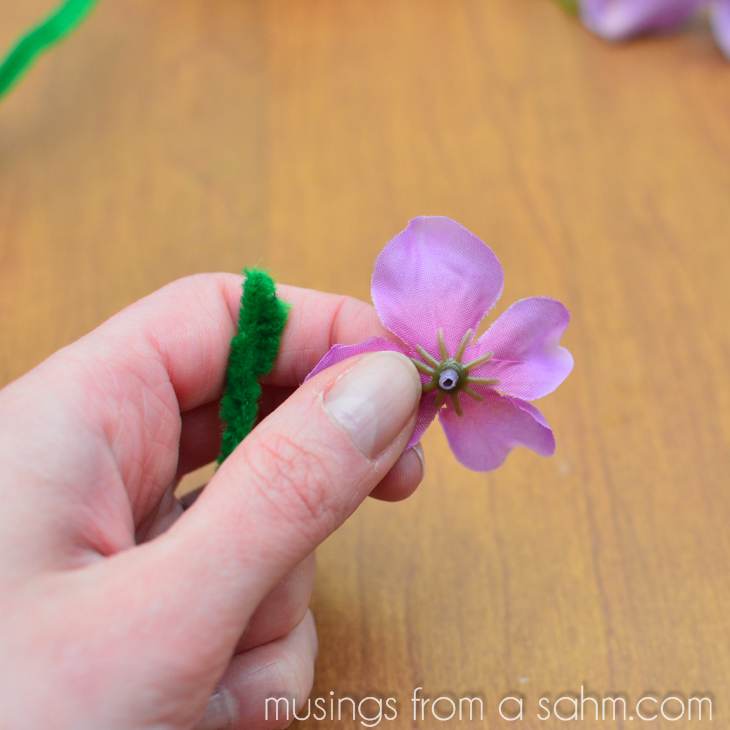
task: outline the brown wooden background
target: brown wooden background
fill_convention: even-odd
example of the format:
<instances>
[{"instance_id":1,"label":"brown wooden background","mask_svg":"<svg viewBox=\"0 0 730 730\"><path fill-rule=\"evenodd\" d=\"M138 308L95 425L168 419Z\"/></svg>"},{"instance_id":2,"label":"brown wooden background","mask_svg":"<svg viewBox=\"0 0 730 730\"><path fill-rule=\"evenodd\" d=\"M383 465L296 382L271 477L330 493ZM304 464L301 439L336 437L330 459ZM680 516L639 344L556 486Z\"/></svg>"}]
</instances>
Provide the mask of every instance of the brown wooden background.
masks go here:
<instances>
[{"instance_id":1,"label":"brown wooden background","mask_svg":"<svg viewBox=\"0 0 730 730\"><path fill-rule=\"evenodd\" d=\"M520 297L545 293L566 302L574 316L565 341L576 357L576 370L560 390L539 404L556 432L559 450L550 461L520 449L493 475L471 474L454 460L437 425L424 438L429 473L416 496L400 506L370 502L321 550L314 606L322 641L314 696L379 694L398 698L399 718L380 727L411 727L409 697L417 685L427 697L481 693L489 703L483 727L564 727L559 721L537 722L538 698L587 688L597 693L712 695L714 723L656 722L651 727L730 727L730 254L730 69L701 25L682 35L613 47L592 37L548 0L107 0L83 29L41 63L0 107L0 384L15 378L128 303L177 277L204 270L235 270L259 262L272 267L280 281L368 298L372 261L385 242L418 214L444 214L459 220L493 247L505 267L506 287L498 312ZM0 47L51 6L49 0L6 0L0 14ZM525 721L508 724L497 716L497 700L514 691L525 696ZM418 727L451 726L432 720Z\"/></svg>"}]
</instances>

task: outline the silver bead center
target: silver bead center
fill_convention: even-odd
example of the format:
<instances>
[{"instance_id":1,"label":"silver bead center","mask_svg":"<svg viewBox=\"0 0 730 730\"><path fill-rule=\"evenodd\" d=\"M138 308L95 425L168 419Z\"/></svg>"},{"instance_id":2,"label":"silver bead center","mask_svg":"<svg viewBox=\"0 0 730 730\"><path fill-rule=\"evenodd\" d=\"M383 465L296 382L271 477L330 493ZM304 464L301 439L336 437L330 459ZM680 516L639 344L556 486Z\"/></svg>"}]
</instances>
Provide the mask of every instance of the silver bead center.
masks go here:
<instances>
[{"instance_id":1,"label":"silver bead center","mask_svg":"<svg viewBox=\"0 0 730 730\"><path fill-rule=\"evenodd\" d=\"M447 368L439 375L439 387L443 390L450 391L457 387L459 380L459 376L456 370L452 368Z\"/></svg>"}]
</instances>

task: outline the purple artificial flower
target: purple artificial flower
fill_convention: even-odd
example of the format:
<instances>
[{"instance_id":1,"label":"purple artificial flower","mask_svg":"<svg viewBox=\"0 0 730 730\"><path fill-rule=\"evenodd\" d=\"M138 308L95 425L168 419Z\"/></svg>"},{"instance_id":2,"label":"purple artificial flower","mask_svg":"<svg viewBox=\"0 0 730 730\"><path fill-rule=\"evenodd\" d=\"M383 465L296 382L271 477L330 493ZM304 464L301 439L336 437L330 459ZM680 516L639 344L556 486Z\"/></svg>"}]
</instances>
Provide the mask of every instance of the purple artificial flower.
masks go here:
<instances>
[{"instance_id":1,"label":"purple artificial flower","mask_svg":"<svg viewBox=\"0 0 730 730\"><path fill-rule=\"evenodd\" d=\"M582 21L587 28L604 38L611 41L623 40L639 34L667 30L687 21L703 4L704 0L580 0L579 6Z\"/></svg>"},{"instance_id":2,"label":"purple artificial flower","mask_svg":"<svg viewBox=\"0 0 730 730\"><path fill-rule=\"evenodd\" d=\"M419 217L411 220L407 228L389 242L375 261L371 290L374 304L383 325L405 344L375 337L353 346L334 345L307 378L351 356L366 352L393 351L409 355L420 372L423 389L416 425L407 448L414 446L438 413L453 453L464 466L477 471L490 471L501 465L512 448L523 444L545 457L553 454L556 440L543 415L526 400L535 400L553 391L573 369L573 357L558 343L569 322L569 312L559 301L546 297L533 297L516 302L476 342L472 342L477 325L498 300L503 288L503 269L492 250L464 227L447 217Z\"/></svg>"},{"instance_id":3,"label":"purple artificial flower","mask_svg":"<svg viewBox=\"0 0 730 730\"><path fill-rule=\"evenodd\" d=\"M723 54L730 60L730 0L715 0L710 7L710 17L713 34L716 42Z\"/></svg>"},{"instance_id":4,"label":"purple artificial flower","mask_svg":"<svg viewBox=\"0 0 730 730\"><path fill-rule=\"evenodd\" d=\"M665 31L681 25L703 8L708 7L712 29L718 45L726 57L730 58L730 0L579 0L579 8L582 21L586 27L607 40L616 41L624 40L640 34Z\"/></svg>"}]
</instances>

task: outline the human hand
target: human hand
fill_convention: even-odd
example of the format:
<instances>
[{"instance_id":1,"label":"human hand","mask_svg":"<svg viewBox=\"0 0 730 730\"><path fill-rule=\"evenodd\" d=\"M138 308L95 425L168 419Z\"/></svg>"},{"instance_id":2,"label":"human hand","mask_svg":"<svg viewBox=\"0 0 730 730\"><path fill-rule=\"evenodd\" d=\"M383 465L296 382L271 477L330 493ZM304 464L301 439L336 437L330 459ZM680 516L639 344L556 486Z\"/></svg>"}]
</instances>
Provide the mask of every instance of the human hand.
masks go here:
<instances>
[{"instance_id":1,"label":"human hand","mask_svg":"<svg viewBox=\"0 0 730 730\"><path fill-rule=\"evenodd\" d=\"M372 307L352 299L281 286L278 293L293 306L274 369L267 379L263 399L264 419L219 469L194 504L184 512L173 491L183 475L215 459L220 445L218 402L223 390L228 351L237 323L241 276L202 275L178 281L134 304L0 392L0 729L172 730L229 727L255 730L286 725L264 715L266 696L306 699L311 689L318 638L308 606L314 574L313 550L370 494L390 501L412 494L422 476L422 457L413 449L401 455L413 428L422 385L416 370L403 355L384 352L342 362L294 389L335 342L355 343L371 336L387 336Z\"/></svg>"}]
</instances>

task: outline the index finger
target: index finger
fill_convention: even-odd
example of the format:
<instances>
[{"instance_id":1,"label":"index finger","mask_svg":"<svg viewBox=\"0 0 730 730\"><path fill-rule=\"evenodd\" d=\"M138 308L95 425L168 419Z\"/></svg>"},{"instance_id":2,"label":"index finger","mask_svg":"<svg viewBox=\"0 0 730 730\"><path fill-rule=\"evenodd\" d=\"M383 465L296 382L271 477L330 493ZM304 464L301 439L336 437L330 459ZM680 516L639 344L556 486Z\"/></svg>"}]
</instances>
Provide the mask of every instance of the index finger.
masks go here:
<instances>
[{"instance_id":1,"label":"index finger","mask_svg":"<svg viewBox=\"0 0 730 730\"><path fill-rule=\"evenodd\" d=\"M372 337L382 337L393 340L397 339L381 323L373 305L348 296L324 293L312 290L283 285L279 285L276 290L280 298L292 305L287 325L284 329L280 345L280 350L271 373L266 379L267 383L279 386L296 386L300 384L334 344L355 344Z\"/></svg>"},{"instance_id":2,"label":"index finger","mask_svg":"<svg viewBox=\"0 0 730 730\"><path fill-rule=\"evenodd\" d=\"M182 413L219 398L224 388L231 339L236 334L243 276L220 273L195 275L174 282L133 304L113 317L84 339L109 338L121 345L120 351L115 352L115 362L133 372L144 381L150 372L147 357L159 359L167 372ZM280 298L291 305L289 319L282 335L279 354L266 382L278 386L298 386L334 343L353 344L373 336L392 337L379 321L373 306L348 296L329 294L280 284L277 289Z\"/></svg>"}]
</instances>

